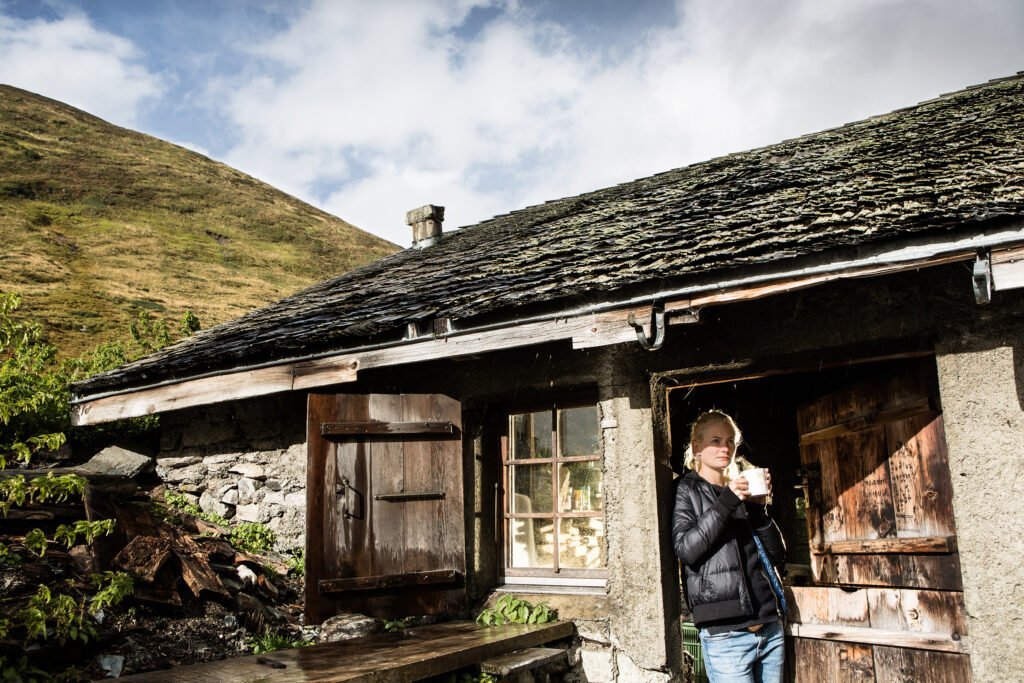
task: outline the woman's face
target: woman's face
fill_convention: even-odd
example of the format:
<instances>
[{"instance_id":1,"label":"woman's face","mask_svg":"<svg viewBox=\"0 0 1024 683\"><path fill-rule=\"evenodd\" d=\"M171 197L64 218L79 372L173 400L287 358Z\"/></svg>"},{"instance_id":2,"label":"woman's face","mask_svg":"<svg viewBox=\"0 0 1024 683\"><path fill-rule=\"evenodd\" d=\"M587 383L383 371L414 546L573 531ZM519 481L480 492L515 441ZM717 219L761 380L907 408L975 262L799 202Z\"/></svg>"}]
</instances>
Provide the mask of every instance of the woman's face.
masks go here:
<instances>
[{"instance_id":1,"label":"woman's face","mask_svg":"<svg viewBox=\"0 0 1024 683\"><path fill-rule=\"evenodd\" d=\"M697 440L692 444L694 453L701 467L708 467L721 472L730 465L736 451L736 444L735 433L727 423L715 421L706 424L697 436Z\"/></svg>"}]
</instances>

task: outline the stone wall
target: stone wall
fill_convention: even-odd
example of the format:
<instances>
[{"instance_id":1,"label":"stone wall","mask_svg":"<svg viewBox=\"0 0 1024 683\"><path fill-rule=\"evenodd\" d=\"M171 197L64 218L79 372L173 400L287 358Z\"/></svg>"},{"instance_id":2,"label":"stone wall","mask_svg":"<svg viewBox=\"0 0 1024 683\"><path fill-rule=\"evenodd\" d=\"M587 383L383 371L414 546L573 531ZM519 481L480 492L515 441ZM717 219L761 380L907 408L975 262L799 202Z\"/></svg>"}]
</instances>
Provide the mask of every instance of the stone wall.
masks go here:
<instances>
[{"instance_id":1,"label":"stone wall","mask_svg":"<svg viewBox=\"0 0 1024 683\"><path fill-rule=\"evenodd\" d=\"M220 404L164 414L162 418L162 439L157 461L157 473L169 488L180 491L206 512L219 515L233 522L262 522L276 532L278 548L284 550L302 546L304 541L305 479L305 395L279 395Z\"/></svg>"}]
</instances>

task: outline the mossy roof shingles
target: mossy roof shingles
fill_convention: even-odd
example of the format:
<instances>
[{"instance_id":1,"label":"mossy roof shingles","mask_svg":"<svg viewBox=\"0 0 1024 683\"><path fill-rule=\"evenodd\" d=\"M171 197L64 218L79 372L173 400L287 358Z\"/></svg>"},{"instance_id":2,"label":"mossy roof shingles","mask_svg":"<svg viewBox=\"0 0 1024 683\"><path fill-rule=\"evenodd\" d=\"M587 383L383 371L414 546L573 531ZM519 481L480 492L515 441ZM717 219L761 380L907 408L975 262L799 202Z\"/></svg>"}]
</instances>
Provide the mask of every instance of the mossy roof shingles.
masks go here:
<instances>
[{"instance_id":1,"label":"mossy roof shingles","mask_svg":"<svg viewBox=\"0 0 1024 683\"><path fill-rule=\"evenodd\" d=\"M409 249L327 281L123 367L76 384L76 394L84 395L318 352L357 346L368 338L439 316L461 319L482 315L514 315L514 308L574 297L599 297L613 290L703 275L716 270L822 253L831 249L944 232L960 227L1024 214L1024 76L1019 74L868 120L509 213L445 235L439 243L422 250Z\"/></svg>"}]
</instances>

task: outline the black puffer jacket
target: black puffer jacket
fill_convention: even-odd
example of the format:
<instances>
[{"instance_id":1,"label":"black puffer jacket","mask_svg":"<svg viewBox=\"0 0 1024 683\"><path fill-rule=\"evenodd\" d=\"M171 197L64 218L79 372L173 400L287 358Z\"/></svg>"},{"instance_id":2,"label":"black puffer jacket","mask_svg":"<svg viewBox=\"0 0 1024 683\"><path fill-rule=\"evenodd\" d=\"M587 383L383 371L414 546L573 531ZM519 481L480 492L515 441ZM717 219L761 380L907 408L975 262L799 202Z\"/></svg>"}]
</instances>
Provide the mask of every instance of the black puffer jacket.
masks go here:
<instances>
[{"instance_id":1,"label":"black puffer jacket","mask_svg":"<svg viewBox=\"0 0 1024 683\"><path fill-rule=\"evenodd\" d=\"M749 583L744 572L744 563L739 550L738 537L745 539L743 556L757 555L756 545L749 534L737 533L738 524L758 534L772 563L777 569L784 566L785 546L778 528L772 520L758 511L756 506L745 506L728 487L719 494L711 484L689 469L677 482L672 531L675 552L684 564L687 600L695 625L733 619L740 621L755 616L749 592Z\"/></svg>"}]
</instances>

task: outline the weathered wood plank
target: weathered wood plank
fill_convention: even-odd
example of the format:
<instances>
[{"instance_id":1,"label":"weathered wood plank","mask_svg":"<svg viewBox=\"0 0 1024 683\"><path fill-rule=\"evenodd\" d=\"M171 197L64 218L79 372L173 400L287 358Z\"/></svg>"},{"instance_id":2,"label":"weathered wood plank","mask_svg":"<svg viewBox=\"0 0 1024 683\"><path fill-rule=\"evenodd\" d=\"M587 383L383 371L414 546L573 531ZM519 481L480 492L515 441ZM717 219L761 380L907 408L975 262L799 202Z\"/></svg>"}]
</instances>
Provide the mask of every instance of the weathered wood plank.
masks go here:
<instances>
[{"instance_id":1,"label":"weathered wood plank","mask_svg":"<svg viewBox=\"0 0 1024 683\"><path fill-rule=\"evenodd\" d=\"M369 422L332 423L325 423L321 425L321 435L326 436L362 436L385 435L450 435L454 433L454 425L450 422L401 422L371 421Z\"/></svg>"},{"instance_id":2,"label":"weathered wood plank","mask_svg":"<svg viewBox=\"0 0 1024 683\"><path fill-rule=\"evenodd\" d=\"M886 434L890 456L890 467L898 533L899 537L922 536L955 536L955 530L952 506L952 488L942 416L929 417L920 415L887 425Z\"/></svg>"},{"instance_id":3,"label":"weathered wood plank","mask_svg":"<svg viewBox=\"0 0 1024 683\"><path fill-rule=\"evenodd\" d=\"M453 570L435 570L409 573L323 580L319 581L319 589L321 594L329 596L361 591L369 591L401 588L456 586L464 585L464 577L461 572Z\"/></svg>"},{"instance_id":4,"label":"weathered wood plank","mask_svg":"<svg viewBox=\"0 0 1024 683\"><path fill-rule=\"evenodd\" d=\"M334 396L310 393L307 400L307 465L306 510L305 594L304 606L306 623L317 624L335 614L336 608L330 600L320 595L317 588L319 581L331 575L336 547L333 536L325 534L327 529L333 529L334 519L333 509L334 459L335 445L319 437L319 427L324 420L334 417ZM330 484L331 506L328 505L328 488Z\"/></svg>"},{"instance_id":5,"label":"weathered wood plank","mask_svg":"<svg viewBox=\"0 0 1024 683\"><path fill-rule=\"evenodd\" d=\"M572 621L540 625L509 625L492 628L481 627L470 622L450 622L398 632L296 649L280 650L265 656L250 656L126 677L121 680L144 682L191 683L235 683L270 680L281 683L316 681L324 683L370 683L415 681L453 671L509 652L542 645L572 636L575 631ZM259 663L260 657L265 657L267 664Z\"/></svg>"},{"instance_id":6,"label":"weathered wood plank","mask_svg":"<svg viewBox=\"0 0 1024 683\"><path fill-rule=\"evenodd\" d=\"M968 655L892 647L875 646L874 651L875 668L878 681L888 683L918 683L924 681L931 683L970 683L973 678Z\"/></svg>"},{"instance_id":7,"label":"weathered wood plank","mask_svg":"<svg viewBox=\"0 0 1024 683\"><path fill-rule=\"evenodd\" d=\"M87 425L212 403L247 398L280 392L355 381L359 364L356 358L340 357L281 365L190 380L99 399L71 406L71 419L73 425Z\"/></svg>"},{"instance_id":8,"label":"weathered wood plank","mask_svg":"<svg viewBox=\"0 0 1024 683\"><path fill-rule=\"evenodd\" d=\"M899 589L872 589L866 589L869 616L871 625L876 628L920 632L947 633L961 637L967 634L967 625L963 594L959 592Z\"/></svg>"},{"instance_id":9,"label":"weathered wood plank","mask_svg":"<svg viewBox=\"0 0 1024 683\"><path fill-rule=\"evenodd\" d=\"M818 554L933 554L938 553L945 554L957 552L956 536L942 536L940 537L902 538L889 537L877 539L842 541L837 541L818 547L812 548L812 552Z\"/></svg>"},{"instance_id":10,"label":"weathered wood plank","mask_svg":"<svg viewBox=\"0 0 1024 683\"><path fill-rule=\"evenodd\" d=\"M818 624L787 624L787 631L792 637L837 642L859 643L866 645L877 644L881 645L960 653L966 652L966 644L962 638L955 638L949 633L914 632L860 627ZM823 676L822 680L832 680Z\"/></svg>"},{"instance_id":11,"label":"weathered wood plank","mask_svg":"<svg viewBox=\"0 0 1024 683\"><path fill-rule=\"evenodd\" d=\"M935 417L935 413L930 407L929 402L925 399L914 405L903 406L868 415L859 416L845 422L834 425L800 435L800 444L807 444L834 438L899 421L924 415Z\"/></svg>"},{"instance_id":12,"label":"weathered wood plank","mask_svg":"<svg viewBox=\"0 0 1024 683\"><path fill-rule=\"evenodd\" d=\"M1018 247L1010 249L996 250L991 251L991 266L994 289L1000 291L1024 287L1024 248Z\"/></svg>"},{"instance_id":13,"label":"weathered wood plank","mask_svg":"<svg viewBox=\"0 0 1024 683\"><path fill-rule=\"evenodd\" d=\"M791 622L803 624L825 624L863 626L869 624L869 610L866 590L846 591L840 588L823 586L805 587L787 587L787 598L791 612L789 616Z\"/></svg>"},{"instance_id":14,"label":"weathered wood plank","mask_svg":"<svg viewBox=\"0 0 1024 683\"><path fill-rule=\"evenodd\" d=\"M821 683L825 681L832 683L875 683L872 647L865 645L798 637L794 639L794 683Z\"/></svg>"},{"instance_id":15,"label":"weathered wood plank","mask_svg":"<svg viewBox=\"0 0 1024 683\"><path fill-rule=\"evenodd\" d=\"M529 648L489 659L480 663L481 672L491 674L495 676L510 676L524 671L528 671L561 661L565 661L567 657L567 650L557 648Z\"/></svg>"}]
</instances>

